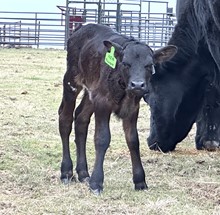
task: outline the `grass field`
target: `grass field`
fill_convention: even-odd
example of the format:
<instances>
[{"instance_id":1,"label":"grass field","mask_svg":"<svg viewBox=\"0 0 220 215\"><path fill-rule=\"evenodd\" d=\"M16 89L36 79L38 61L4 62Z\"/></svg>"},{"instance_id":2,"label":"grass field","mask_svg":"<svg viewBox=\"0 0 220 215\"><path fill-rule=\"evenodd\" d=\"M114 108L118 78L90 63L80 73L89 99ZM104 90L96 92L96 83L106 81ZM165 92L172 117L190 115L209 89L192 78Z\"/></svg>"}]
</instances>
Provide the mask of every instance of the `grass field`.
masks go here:
<instances>
[{"instance_id":1,"label":"grass field","mask_svg":"<svg viewBox=\"0 0 220 215\"><path fill-rule=\"evenodd\" d=\"M121 214L154 215L220 215L220 152L195 151L194 142L194 129L183 142L179 144L175 152L166 154L150 151L145 141L149 131L149 113L147 105L142 102L138 125L141 144L141 155L146 175L146 180L149 187L148 191L134 191L132 180L131 165L129 153L125 143L120 121L112 117L111 124L112 137L111 146L107 152L104 165L105 173L104 192L98 197L91 194L86 184L74 183L67 186L60 183L61 143L58 130L58 116L57 112L62 96L62 78L65 71L66 51L50 50L18 49L0 49L0 183L0 214L38 215L36 214L96 215ZM88 158L90 173L93 167L94 157L94 149L93 142L94 124L93 120L89 128L88 147ZM74 133L71 137L71 152L73 161L75 161Z\"/></svg>"}]
</instances>

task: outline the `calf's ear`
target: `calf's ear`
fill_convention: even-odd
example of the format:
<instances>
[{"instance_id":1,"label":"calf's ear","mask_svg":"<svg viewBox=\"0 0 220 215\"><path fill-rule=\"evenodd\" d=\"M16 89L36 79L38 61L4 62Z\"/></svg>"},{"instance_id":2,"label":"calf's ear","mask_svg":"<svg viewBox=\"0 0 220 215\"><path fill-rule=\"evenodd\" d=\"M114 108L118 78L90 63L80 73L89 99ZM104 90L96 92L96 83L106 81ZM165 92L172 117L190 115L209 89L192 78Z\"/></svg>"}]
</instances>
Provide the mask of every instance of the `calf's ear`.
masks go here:
<instances>
[{"instance_id":1,"label":"calf's ear","mask_svg":"<svg viewBox=\"0 0 220 215\"><path fill-rule=\"evenodd\" d=\"M112 45L115 49L115 57L121 56L123 51L123 47L118 44L111 41L106 40L104 41L103 42L104 46L106 47L108 52L110 52Z\"/></svg>"},{"instance_id":2,"label":"calf's ear","mask_svg":"<svg viewBox=\"0 0 220 215\"><path fill-rule=\"evenodd\" d=\"M177 52L177 47L173 45L169 45L167 46L166 46L155 51L153 57L154 62L155 64L165 62L163 61L167 61L173 57Z\"/></svg>"}]
</instances>

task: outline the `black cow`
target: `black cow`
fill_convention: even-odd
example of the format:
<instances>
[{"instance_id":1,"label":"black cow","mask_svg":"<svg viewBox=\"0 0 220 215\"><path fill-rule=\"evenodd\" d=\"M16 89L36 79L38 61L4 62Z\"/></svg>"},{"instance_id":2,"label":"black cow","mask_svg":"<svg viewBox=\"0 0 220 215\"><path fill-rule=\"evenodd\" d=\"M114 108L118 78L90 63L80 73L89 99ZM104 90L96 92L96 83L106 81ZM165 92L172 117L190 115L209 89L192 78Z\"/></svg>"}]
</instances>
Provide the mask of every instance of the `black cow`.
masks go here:
<instances>
[{"instance_id":1,"label":"black cow","mask_svg":"<svg viewBox=\"0 0 220 215\"><path fill-rule=\"evenodd\" d=\"M133 180L136 190L146 189L145 174L142 166L139 149L139 142L137 128L137 121L139 109L139 102L142 97L148 90L148 81L154 72L154 64L162 62L171 58L176 52L176 46L168 46L159 50L154 52L145 44L119 34L107 26L92 24L88 24L75 31L68 42L67 52L67 71L64 77L63 84L64 89L62 102L59 109L59 129L62 141L63 151L63 155L61 167L61 180L67 182L73 178L73 166L69 149L69 136L72 129L73 113L77 96L84 87L85 93L80 104L75 111L75 139L77 155L76 173L77 172L79 181L83 182L89 178L86 156L86 142L88 127L91 115L95 113L95 151L96 151L94 168L89 183L90 188L95 194L99 194L103 189L104 174L103 169L103 163L106 151L109 146L111 137L109 127L110 116L112 112L123 120L123 127L127 144L130 151L132 164ZM111 53L110 59L105 59L106 54ZM115 68L113 62L115 57L116 62Z\"/></svg>"},{"instance_id":2,"label":"black cow","mask_svg":"<svg viewBox=\"0 0 220 215\"><path fill-rule=\"evenodd\" d=\"M180 0L177 2L178 22L169 43L178 47L178 53L169 61L156 66L156 71L150 81L150 94L145 95L145 100L149 103L151 111L151 125L150 134L148 138L148 144L150 149L159 150L166 152L174 150L177 143L183 140L190 130L194 122L197 122L196 146L198 150L204 148L211 150L218 148L220 146L219 135L219 120L217 114L220 112L219 107L220 55L219 51L220 47L220 33L219 22L220 13L217 8L220 8L220 1L212 0ZM207 91L211 92L212 97Z\"/></svg>"}]
</instances>

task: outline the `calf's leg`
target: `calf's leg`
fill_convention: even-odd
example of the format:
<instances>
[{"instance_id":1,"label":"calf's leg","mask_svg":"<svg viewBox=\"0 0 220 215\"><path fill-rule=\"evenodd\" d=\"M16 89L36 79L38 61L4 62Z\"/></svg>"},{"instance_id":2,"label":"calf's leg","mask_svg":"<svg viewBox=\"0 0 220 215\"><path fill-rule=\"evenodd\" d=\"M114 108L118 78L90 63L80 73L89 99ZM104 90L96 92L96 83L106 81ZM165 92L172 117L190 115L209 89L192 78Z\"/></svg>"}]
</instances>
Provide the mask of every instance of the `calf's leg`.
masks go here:
<instances>
[{"instance_id":1,"label":"calf's leg","mask_svg":"<svg viewBox=\"0 0 220 215\"><path fill-rule=\"evenodd\" d=\"M93 106L90 100L87 92L85 92L84 96L80 104L76 109L75 114L75 136L77 163L76 167L76 171L78 175L78 180L81 182L86 181L89 177L87 162L86 153L86 142L88 130L88 128L90 121L91 116L93 113Z\"/></svg>"},{"instance_id":2,"label":"calf's leg","mask_svg":"<svg viewBox=\"0 0 220 215\"><path fill-rule=\"evenodd\" d=\"M73 176L73 166L70 154L69 143L69 137L72 130L73 114L73 113L75 106L76 98L81 89L74 81L74 80L70 72L67 71L67 72L64 77L63 84L63 96L61 104L58 111L59 115L59 130L62 142L62 149L63 155L62 153L61 172L61 178L62 182L67 183L72 180L74 179Z\"/></svg>"},{"instance_id":3,"label":"calf's leg","mask_svg":"<svg viewBox=\"0 0 220 215\"><path fill-rule=\"evenodd\" d=\"M130 152L132 164L133 180L133 182L135 186L135 190L142 190L147 189L147 185L145 181L145 173L142 164L140 156L139 145L139 140L137 130L137 125L138 109L137 109L128 117L124 119L123 120L123 127L125 134L126 141Z\"/></svg>"},{"instance_id":4,"label":"calf's leg","mask_svg":"<svg viewBox=\"0 0 220 215\"><path fill-rule=\"evenodd\" d=\"M89 183L90 189L94 194L99 195L103 189L104 176L103 165L105 154L109 146L110 142L110 133L109 122L111 113L112 112L108 110L108 108L103 107L99 107L103 105L99 104L98 107L94 107L95 113L95 153L96 151L95 158L95 162L94 167Z\"/></svg>"}]
</instances>

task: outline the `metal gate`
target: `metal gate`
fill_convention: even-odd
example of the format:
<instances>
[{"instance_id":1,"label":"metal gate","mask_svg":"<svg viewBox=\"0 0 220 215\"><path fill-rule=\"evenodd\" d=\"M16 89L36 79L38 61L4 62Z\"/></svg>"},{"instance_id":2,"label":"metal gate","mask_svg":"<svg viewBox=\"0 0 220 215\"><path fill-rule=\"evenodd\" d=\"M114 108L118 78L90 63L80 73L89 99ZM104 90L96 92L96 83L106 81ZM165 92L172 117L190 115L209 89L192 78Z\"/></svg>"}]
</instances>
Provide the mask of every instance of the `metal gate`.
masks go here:
<instances>
[{"instance_id":1,"label":"metal gate","mask_svg":"<svg viewBox=\"0 0 220 215\"><path fill-rule=\"evenodd\" d=\"M132 36L137 39L145 42L152 46L153 48L157 48L166 45L173 31L175 23L175 17L172 8L168 7L168 1L138 0L89 0L74 1L66 0L66 6L58 6L61 10L65 19L65 45L68 39L72 32L77 26L80 23L98 23L110 26L111 27L120 33L127 35Z\"/></svg>"}]
</instances>

